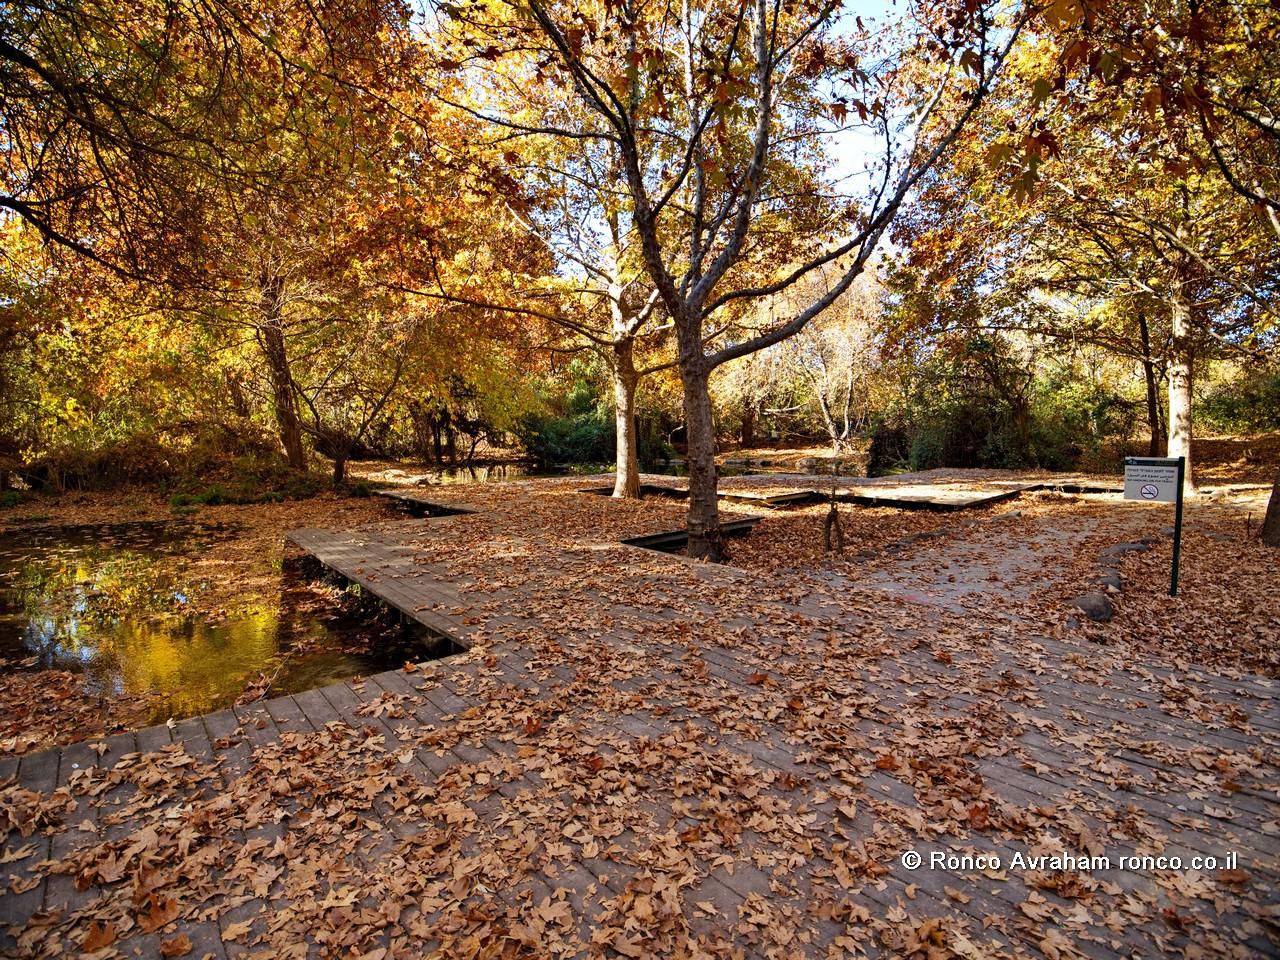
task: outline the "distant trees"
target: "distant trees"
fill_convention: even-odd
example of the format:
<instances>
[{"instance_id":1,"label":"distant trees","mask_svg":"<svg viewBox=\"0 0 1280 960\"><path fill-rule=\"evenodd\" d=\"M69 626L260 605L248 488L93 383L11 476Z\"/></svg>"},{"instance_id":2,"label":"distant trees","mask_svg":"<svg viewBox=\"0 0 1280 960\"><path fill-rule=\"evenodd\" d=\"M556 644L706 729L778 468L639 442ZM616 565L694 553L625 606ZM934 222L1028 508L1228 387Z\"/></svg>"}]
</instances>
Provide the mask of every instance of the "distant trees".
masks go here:
<instances>
[{"instance_id":1,"label":"distant trees","mask_svg":"<svg viewBox=\"0 0 1280 960\"><path fill-rule=\"evenodd\" d=\"M821 315L794 336L770 348L721 366L713 383L713 395L720 404L739 409L745 424L754 428L754 419L765 413L785 413L821 426L834 446L844 446L868 430L872 413L887 401L886 359L882 351L887 327L888 294L881 281L881 266L873 260L850 288ZM790 289L761 301L753 307L760 316L749 321L766 329L778 314L789 314L813 299L839 270L838 264L834 269L816 271ZM742 442L749 445L751 438L744 435Z\"/></svg>"},{"instance_id":2,"label":"distant trees","mask_svg":"<svg viewBox=\"0 0 1280 960\"><path fill-rule=\"evenodd\" d=\"M339 0L313 7L280 0L223 0L211 5L54 0L4 8L0 23L0 227L0 403L15 417L0 454L17 460L39 432L124 436L126 418L99 394L97 410L38 394L23 375L48 360L37 330L73 355L90 330L116 355L150 358L112 370L228 413L225 432L269 430L294 469L318 451L332 460L335 479L402 419L425 453L447 444L453 428L493 438L532 404L533 357L592 350L612 384L619 497L638 494L637 392L653 398L677 379L688 443L690 552L720 559L713 400L740 408L744 441L767 410L804 411L839 445L864 428L886 374L881 306L890 305L901 344L933 336L939 377L963 400L998 395L1016 440L1035 401L1023 354L1038 340L1107 350L1142 374L1151 448L1188 455L1196 365L1224 355L1256 357L1274 351L1280 246L1276 65L1279 16L1260 0L1225 5L1052 3L1046 6L919 0L872 26L830 4L696 0L668 7L583 0L443 4L421 10L396 0ZM868 269L890 230L908 265L891 283ZM134 409L139 423L159 422L173 405L158 390ZM837 151L866 154L862 169L833 171Z\"/></svg>"}]
</instances>

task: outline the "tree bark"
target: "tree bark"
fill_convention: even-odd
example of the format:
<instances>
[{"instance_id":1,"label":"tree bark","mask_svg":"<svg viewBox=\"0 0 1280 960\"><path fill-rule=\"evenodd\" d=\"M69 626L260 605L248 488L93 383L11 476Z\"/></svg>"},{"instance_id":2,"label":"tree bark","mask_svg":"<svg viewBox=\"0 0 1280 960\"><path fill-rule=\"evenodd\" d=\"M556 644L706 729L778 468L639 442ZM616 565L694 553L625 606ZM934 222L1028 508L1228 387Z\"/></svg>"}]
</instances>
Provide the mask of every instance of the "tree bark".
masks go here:
<instances>
[{"instance_id":1,"label":"tree bark","mask_svg":"<svg viewBox=\"0 0 1280 960\"><path fill-rule=\"evenodd\" d=\"M612 497L634 499L640 498L640 481L638 457L638 441L635 411L635 400L638 378L634 365L634 341L626 337L613 343L612 370L615 402L616 466L615 484Z\"/></svg>"},{"instance_id":2,"label":"tree bark","mask_svg":"<svg viewBox=\"0 0 1280 960\"><path fill-rule=\"evenodd\" d=\"M1192 494L1197 490L1192 467L1192 397L1194 370L1194 345L1191 326L1191 308L1181 283L1176 283L1171 301L1172 347L1169 368L1168 409L1168 439L1166 457L1185 457L1185 491Z\"/></svg>"},{"instance_id":3,"label":"tree bark","mask_svg":"<svg viewBox=\"0 0 1280 960\"><path fill-rule=\"evenodd\" d=\"M755 442L755 429L757 417L757 400L751 396L744 405L740 435L740 442L743 449L749 449L753 447Z\"/></svg>"},{"instance_id":4,"label":"tree bark","mask_svg":"<svg viewBox=\"0 0 1280 960\"><path fill-rule=\"evenodd\" d=\"M1280 548L1280 474L1278 474L1271 492L1261 531L1261 541L1268 546Z\"/></svg>"},{"instance_id":5,"label":"tree bark","mask_svg":"<svg viewBox=\"0 0 1280 960\"><path fill-rule=\"evenodd\" d=\"M272 391L274 412L281 443L290 466L299 470L306 470L306 461L302 438L302 431L285 343L282 310L282 287L279 280L270 278L261 285L261 310L257 328L258 339L264 355Z\"/></svg>"},{"instance_id":6,"label":"tree bark","mask_svg":"<svg viewBox=\"0 0 1280 960\"><path fill-rule=\"evenodd\" d=\"M715 438L712 406L709 391L709 373L702 366L682 363L681 370L684 398L683 402L687 435L687 465L689 472L689 493L687 523L689 557L723 563L728 555L718 518L718 478L715 460Z\"/></svg>"},{"instance_id":7,"label":"tree bark","mask_svg":"<svg viewBox=\"0 0 1280 960\"><path fill-rule=\"evenodd\" d=\"M1150 333L1145 310L1139 310L1138 317L1142 354L1141 360L1146 388L1147 417L1149 425L1149 437L1148 456L1158 457L1165 440L1160 410L1158 382L1151 350Z\"/></svg>"}]
</instances>

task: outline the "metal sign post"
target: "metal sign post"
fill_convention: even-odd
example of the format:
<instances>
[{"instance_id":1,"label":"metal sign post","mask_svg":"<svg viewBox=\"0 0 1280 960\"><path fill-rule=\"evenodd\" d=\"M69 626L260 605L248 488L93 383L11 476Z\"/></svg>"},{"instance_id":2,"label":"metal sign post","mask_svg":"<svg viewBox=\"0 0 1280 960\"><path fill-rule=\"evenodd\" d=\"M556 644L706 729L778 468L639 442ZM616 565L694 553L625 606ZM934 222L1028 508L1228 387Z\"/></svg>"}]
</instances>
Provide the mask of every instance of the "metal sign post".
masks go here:
<instances>
[{"instance_id":1,"label":"metal sign post","mask_svg":"<svg viewBox=\"0 0 1280 960\"><path fill-rule=\"evenodd\" d=\"M1172 567L1169 595L1176 596L1179 569L1183 511L1183 494L1186 462L1183 456L1175 458L1155 458L1129 457L1125 459L1124 499L1152 502L1175 502L1175 516Z\"/></svg>"}]
</instances>

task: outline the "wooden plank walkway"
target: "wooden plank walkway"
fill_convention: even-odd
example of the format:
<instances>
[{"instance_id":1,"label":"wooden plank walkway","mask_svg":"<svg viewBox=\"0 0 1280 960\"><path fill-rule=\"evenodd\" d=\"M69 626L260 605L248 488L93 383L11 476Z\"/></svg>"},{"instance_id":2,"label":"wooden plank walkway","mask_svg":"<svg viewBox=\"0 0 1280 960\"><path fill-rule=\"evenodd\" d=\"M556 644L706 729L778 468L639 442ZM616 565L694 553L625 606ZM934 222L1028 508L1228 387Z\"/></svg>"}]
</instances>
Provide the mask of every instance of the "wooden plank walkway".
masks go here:
<instances>
[{"instance_id":1,"label":"wooden plank walkway","mask_svg":"<svg viewBox=\"0 0 1280 960\"><path fill-rule=\"evenodd\" d=\"M632 546L667 552L676 552L686 547L688 543L688 533L686 529L674 530L623 539L622 543ZM748 535L762 517L746 516L731 519L727 518L720 524L721 533L727 538Z\"/></svg>"},{"instance_id":2,"label":"wooden plank walkway","mask_svg":"<svg viewBox=\"0 0 1280 960\"><path fill-rule=\"evenodd\" d=\"M983 508L1018 498L1022 493L1046 488L1040 483L1003 483L999 485L951 486L946 485L881 483L865 478L840 478L836 480L834 497L838 502L863 506L948 512ZM767 476L769 490L753 490L730 486L721 487L720 498L731 501L754 502L769 506L783 506L828 501L832 494L832 485L829 478L794 475ZM732 478L738 480L763 480L766 475Z\"/></svg>"},{"instance_id":3,"label":"wooden plank walkway","mask_svg":"<svg viewBox=\"0 0 1280 960\"><path fill-rule=\"evenodd\" d=\"M1124 661L1094 647L998 628L968 646L947 614L804 578L770 583L748 573L531 529L554 520L531 513L501 530L501 547L450 540L435 521L362 531L294 530L288 538L328 568L469 651L451 659L111 738L102 757L84 744L24 757L13 772L20 787L46 795L62 786L76 805L63 821L104 825L99 832L51 830L33 840L9 834L0 912L16 934L35 917L41 930L135 916L130 884L79 883L35 868L45 858L118 856L124 839L199 814L220 795L245 799L250 810L224 810L233 831L223 854L209 853L210 889L180 920L128 946L154 952L162 938L187 931L197 954L231 957L307 944L298 955L466 955L465 944L484 952L529 924L538 955L901 956L929 945L965 956L1277 955L1274 905L1280 885L1280 723L1272 681ZM390 787L323 852L309 797L335 791L341 770L311 782L293 760L345 731L359 731L372 770L391 757L426 794ZM1236 853L1241 871L1118 869L1120 855L1226 856ZM1020 870L1009 866L1014 854L1105 853L1113 865L1093 870ZM1003 868L908 869L906 853L1001 856ZM331 898L349 887L363 908L313 910L303 879L332 872ZM386 910L392 888L425 870L409 911ZM165 763L191 781L171 787L126 773ZM9 941L16 955L32 955L49 940ZM261 790L286 769L299 785ZM101 796L88 789L110 775L122 781ZM275 847L290 851L284 863L260 858Z\"/></svg>"},{"instance_id":4,"label":"wooden plank walkway","mask_svg":"<svg viewBox=\"0 0 1280 960\"><path fill-rule=\"evenodd\" d=\"M445 613L465 605L460 590L442 581L429 567L417 564L415 551L406 545L367 538L356 534L317 529L303 529L289 532L287 540L335 574L375 596L385 604L410 619L466 648L471 629L466 623Z\"/></svg>"}]
</instances>

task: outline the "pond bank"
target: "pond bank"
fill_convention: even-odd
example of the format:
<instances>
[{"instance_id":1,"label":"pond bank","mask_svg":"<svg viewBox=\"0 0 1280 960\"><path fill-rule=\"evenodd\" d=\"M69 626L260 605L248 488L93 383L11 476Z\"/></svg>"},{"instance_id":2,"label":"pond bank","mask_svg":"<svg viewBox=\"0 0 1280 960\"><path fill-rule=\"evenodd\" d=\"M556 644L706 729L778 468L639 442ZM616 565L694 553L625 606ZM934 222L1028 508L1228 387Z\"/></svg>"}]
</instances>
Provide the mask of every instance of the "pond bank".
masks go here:
<instances>
[{"instance_id":1,"label":"pond bank","mask_svg":"<svg viewBox=\"0 0 1280 960\"><path fill-rule=\"evenodd\" d=\"M271 693L293 692L389 668L424 656L420 637L333 586L314 582L286 565L282 531L303 522L361 523L386 512L367 500L326 497L300 502L217 507L177 517L160 498L143 494L122 503L118 497L86 495L39 501L0 514L0 754L19 754L47 746L204 713Z\"/></svg>"}]
</instances>

